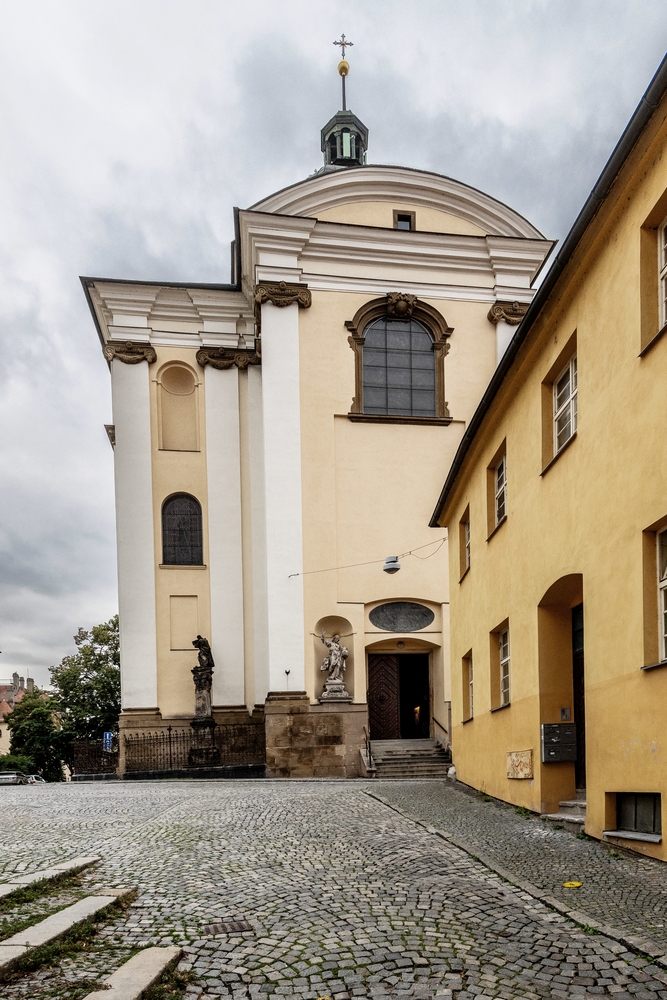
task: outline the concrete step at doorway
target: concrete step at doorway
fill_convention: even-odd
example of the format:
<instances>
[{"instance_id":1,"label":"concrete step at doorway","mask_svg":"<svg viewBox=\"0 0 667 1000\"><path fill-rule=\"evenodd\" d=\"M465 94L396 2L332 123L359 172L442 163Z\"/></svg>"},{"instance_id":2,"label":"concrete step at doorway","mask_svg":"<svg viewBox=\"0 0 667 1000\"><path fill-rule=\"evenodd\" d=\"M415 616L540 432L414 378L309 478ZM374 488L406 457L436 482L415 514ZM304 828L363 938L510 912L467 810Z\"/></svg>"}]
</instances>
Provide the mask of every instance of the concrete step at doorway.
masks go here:
<instances>
[{"instance_id":1,"label":"concrete step at doorway","mask_svg":"<svg viewBox=\"0 0 667 1000\"><path fill-rule=\"evenodd\" d=\"M586 801L582 794L582 790L577 790L576 795L576 799L570 800L564 800L559 802L559 812L556 814L544 814L544 818L552 822L560 824L568 831L574 833L578 833L584 830L586 815Z\"/></svg>"}]
</instances>

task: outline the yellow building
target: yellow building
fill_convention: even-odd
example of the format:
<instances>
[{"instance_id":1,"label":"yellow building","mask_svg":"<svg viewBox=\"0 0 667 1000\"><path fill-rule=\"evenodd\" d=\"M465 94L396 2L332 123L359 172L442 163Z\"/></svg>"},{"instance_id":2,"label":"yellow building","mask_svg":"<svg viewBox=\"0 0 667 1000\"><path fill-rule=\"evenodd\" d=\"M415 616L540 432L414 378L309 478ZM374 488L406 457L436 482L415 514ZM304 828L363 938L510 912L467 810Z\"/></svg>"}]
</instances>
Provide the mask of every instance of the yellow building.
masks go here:
<instances>
[{"instance_id":1,"label":"yellow building","mask_svg":"<svg viewBox=\"0 0 667 1000\"><path fill-rule=\"evenodd\" d=\"M535 811L569 817L584 812L586 832L663 859L667 858L661 835L661 804L667 793L667 460L667 60L660 67L518 329L463 438L430 523L449 528L453 742L457 778L477 789Z\"/></svg>"},{"instance_id":2,"label":"yellow building","mask_svg":"<svg viewBox=\"0 0 667 1000\"><path fill-rule=\"evenodd\" d=\"M448 627L446 547L427 525L432 503L467 425L533 293L531 283L552 245L516 211L459 181L417 170L366 164L367 129L355 115L343 109L321 130L324 165L316 174L236 214L232 283L214 285L82 279L111 373L116 484L123 734L188 725L195 711L193 637L208 637L215 662L212 692L213 716L219 723L261 718L266 703L269 774L356 774L369 711L373 739L432 737L449 743ZM327 690L323 633L329 642L337 633L348 652L343 691ZM385 557L414 551L395 574L381 572Z\"/></svg>"}]
</instances>

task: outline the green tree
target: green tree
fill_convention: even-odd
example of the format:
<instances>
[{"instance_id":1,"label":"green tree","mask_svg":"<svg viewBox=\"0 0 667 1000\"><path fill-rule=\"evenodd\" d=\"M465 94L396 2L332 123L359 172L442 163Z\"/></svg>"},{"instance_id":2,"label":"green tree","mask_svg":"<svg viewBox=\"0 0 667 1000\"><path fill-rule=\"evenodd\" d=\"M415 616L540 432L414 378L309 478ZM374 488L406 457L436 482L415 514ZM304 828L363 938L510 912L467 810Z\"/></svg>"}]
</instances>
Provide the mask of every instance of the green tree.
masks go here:
<instances>
[{"instance_id":1,"label":"green tree","mask_svg":"<svg viewBox=\"0 0 667 1000\"><path fill-rule=\"evenodd\" d=\"M76 653L63 658L59 666L50 668L51 680L54 689L53 700L58 712L61 728L60 745L64 760L72 767L72 743L77 740L101 740L104 731L117 731L120 711L120 668L118 615L106 622L95 626L89 631L80 628L74 640L78 648Z\"/></svg>"},{"instance_id":2,"label":"green tree","mask_svg":"<svg viewBox=\"0 0 667 1000\"><path fill-rule=\"evenodd\" d=\"M27 694L17 703L7 717L7 723L10 734L10 753L28 758L33 761L36 768L47 781L62 781L64 777L61 756L60 736L54 715L54 705L51 698L36 688L33 693Z\"/></svg>"}]
</instances>

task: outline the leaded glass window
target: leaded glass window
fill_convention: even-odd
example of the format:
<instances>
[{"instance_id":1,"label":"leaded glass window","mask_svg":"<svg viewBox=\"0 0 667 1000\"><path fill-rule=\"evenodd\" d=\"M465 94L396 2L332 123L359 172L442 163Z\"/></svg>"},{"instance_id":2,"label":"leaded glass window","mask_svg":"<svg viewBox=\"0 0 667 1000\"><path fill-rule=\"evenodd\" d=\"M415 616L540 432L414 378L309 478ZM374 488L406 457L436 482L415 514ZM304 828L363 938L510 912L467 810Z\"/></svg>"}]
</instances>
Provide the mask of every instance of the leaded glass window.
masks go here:
<instances>
[{"instance_id":1,"label":"leaded glass window","mask_svg":"<svg viewBox=\"0 0 667 1000\"><path fill-rule=\"evenodd\" d=\"M435 355L432 335L425 325L413 318L399 319L382 317L371 322L364 332L363 359L363 413L372 414L434 417L436 413Z\"/></svg>"},{"instance_id":2,"label":"leaded glass window","mask_svg":"<svg viewBox=\"0 0 667 1000\"><path fill-rule=\"evenodd\" d=\"M203 565L202 520L201 506L195 498L186 494L177 494L167 499L163 504L162 515L163 565Z\"/></svg>"}]
</instances>

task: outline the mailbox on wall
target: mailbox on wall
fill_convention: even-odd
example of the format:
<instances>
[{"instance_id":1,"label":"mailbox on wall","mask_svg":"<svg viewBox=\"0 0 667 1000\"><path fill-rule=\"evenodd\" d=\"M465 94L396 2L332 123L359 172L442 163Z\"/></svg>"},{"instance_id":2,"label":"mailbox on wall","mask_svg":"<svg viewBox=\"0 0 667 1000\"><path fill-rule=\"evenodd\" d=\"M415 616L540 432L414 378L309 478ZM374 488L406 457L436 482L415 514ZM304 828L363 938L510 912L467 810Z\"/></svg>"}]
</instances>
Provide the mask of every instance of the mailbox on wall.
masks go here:
<instances>
[{"instance_id":1,"label":"mailbox on wall","mask_svg":"<svg viewBox=\"0 0 667 1000\"><path fill-rule=\"evenodd\" d=\"M542 763L575 761L577 757L576 748L576 725L572 723L560 724L542 724Z\"/></svg>"}]
</instances>

